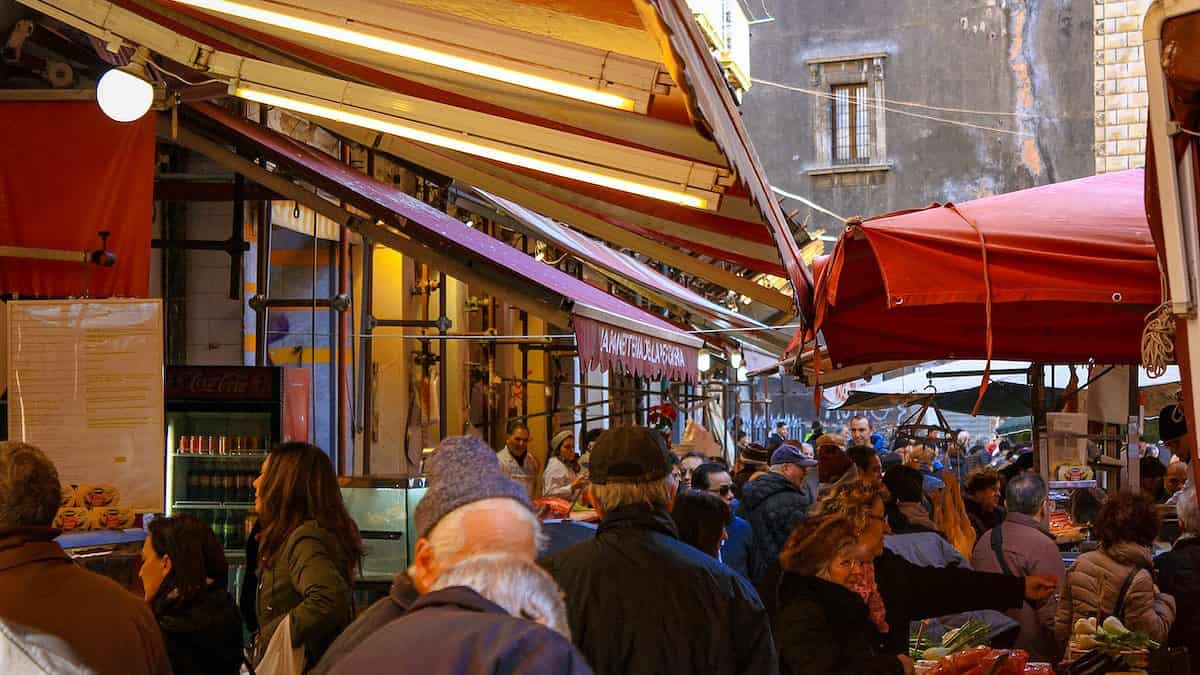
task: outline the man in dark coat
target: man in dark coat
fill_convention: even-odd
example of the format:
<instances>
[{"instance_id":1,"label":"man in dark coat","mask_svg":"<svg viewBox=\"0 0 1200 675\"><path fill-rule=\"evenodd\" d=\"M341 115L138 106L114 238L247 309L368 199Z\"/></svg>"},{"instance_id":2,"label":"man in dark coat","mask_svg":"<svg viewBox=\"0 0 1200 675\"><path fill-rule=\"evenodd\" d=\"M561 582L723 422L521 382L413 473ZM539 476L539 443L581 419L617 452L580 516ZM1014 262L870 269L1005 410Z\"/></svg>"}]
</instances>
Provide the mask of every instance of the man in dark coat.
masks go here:
<instances>
[{"instance_id":1,"label":"man in dark coat","mask_svg":"<svg viewBox=\"0 0 1200 675\"><path fill-rule=\"evenodd\" d=\"M725 526L727 538L721 548L721 561L739 573L749 581L753 563L753 549L754 545L752 528L746 520L736 515L738 503L733 493L733 480L727 469L719 464L709 463L700 466L693 472L692 483L695 489L706 491L723 500L730 508L730 519Z\"/></svg>"},{"instance_id":2,"label":"man in dark coat","mask_svg":"<svg viewBox=\"0 0 1200 675\"><path fill-rule=\"evenodd\" d=\"M750 523L754 537L753 567L750 571L752 581L756 583L762 579L779 554L796 523L803 518L813 502L813 496L804 489L807 474L818 462L803 455L799 448L785 443L773 453L769 472L746 484L737 515Z\"/></svg>"},{"instance_id":3,"label":"man in dark coat","mask_svg":"<svg viewBox=\"0 0 1200 675\"><path fill-rule=\"evenodd\" d=\"M312 675L326 675L345 656L386 625L404 615L443 572L465 558L485 553L503 553L533 561L540 528L525 489L503 473L495 453L482 441L465 437L451 437L442 441L427 462L429 488L413 516L418 538L412 567L396 576L388 596L371 605L334 641L312 671Z\"/></svg>"},{"instance_id":4,"label":"man in dark coat","mask_svg":"<svg viewBox=\"0 0 1200 675\"><path fill-rule=\"evenodd\" d=\"M427 675L539 675L546 673L569 675L592 675L591 669L566 637L535 621L514 616L473 588L456 585L422 595L404 616L386 624L344 656L329 672L334 675L393 672ZM546 584L553 588L553 582L547 579Z\"/></svg>"},{"instance_id":5,"label":"man in dark coat","mask_svg":"<svg viewBox=\"0 0 1200 675\"><path fill-rule=\"evenodd\" d=\"M1195 488L1190 486L1179 493L1178 512L1182 534L1171 551L1159 555L1155 560L1159 586L1162 592L1172 595L1176 599L1177 615L1168 637L1168 644L1189 649L1192 673L1200 673L1200 507L1197 503Z\"/></svg>"},{"instance_id":6,"label":"man in dark coat","mask_svg":"<svg viewBox=\"0 0 1200 675\"><path fill-rule=\"evenodd\" d=\"M670 476L669 453L661 436L645 428L624 427L608 430L597 442L591 457L591 496L602 518L596 538L541 561L564 591L574 641L598 675L655 675L666 673L776 674L779 668L767 616L754 588L736 572L679 540L669 513L675 494L675 480Z\"/></svg>"}]
</instances>

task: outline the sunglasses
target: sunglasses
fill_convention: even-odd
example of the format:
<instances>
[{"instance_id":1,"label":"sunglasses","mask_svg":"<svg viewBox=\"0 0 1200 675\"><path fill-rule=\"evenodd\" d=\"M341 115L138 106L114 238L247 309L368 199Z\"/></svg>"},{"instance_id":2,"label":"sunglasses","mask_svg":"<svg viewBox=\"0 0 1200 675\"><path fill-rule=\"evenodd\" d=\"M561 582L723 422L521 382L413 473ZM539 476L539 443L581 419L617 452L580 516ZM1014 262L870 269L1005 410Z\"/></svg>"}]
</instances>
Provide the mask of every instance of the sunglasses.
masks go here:
<instances>
[{"instance_id":1,"label":"sunglasses","mask_svg":"<svg viewBox=\"0 0 1200 675\"><path fill-rule=\"evenodd\" d=\"M708 489L709 493L717 494L723 497L729 495L732 491L732 485L722 485L718 487Z\"/></svg>"}]
</instances>

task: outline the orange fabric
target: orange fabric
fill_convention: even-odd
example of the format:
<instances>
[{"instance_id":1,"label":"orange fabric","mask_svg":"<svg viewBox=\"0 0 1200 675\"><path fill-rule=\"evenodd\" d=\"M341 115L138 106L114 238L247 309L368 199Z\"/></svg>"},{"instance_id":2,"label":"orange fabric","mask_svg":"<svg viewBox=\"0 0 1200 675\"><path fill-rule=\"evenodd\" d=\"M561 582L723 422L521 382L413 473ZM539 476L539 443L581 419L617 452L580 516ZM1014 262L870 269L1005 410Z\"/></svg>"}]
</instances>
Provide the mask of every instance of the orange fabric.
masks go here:
<instances>
[{"instance_id":1,"label":"orange fabric","mask_svg":"<svg viewBox=\"0 0 1200 675\"><path fill-rule=\"evenodd\" d=\"M0 294L47 297L90 295L94 297L119 296L144 297L148 294L155 151L155 124L153 114L124 125L107 118L94 102L48 103L0 103L0 128L20 131L6 134L5 161L0 166L0 242L11 246L79 251L99 249L101 229L111 231L108 248L117 254L117 264L109 269L89 264L86 276L83 263L0 257Z\"/></svg>"},{"instance_id":2,"label":"orange fabric","mask_svg":"<svg viewBox=\"0 0 1200 675\"><path fill-rule=\"evenodd\" d=\"M1139 360L1143 316L1160 303L1160 287L1153 243L1143 205L1143 171L1134 170L1051 185L944 207L939 205L868 220L844 233L830 258L817 262L816 325L823 333L833 368L884 361L953 358L979 358L1069 363L1095 358L1099 363L1133 363Z\"/></svg>"}]
</instances>

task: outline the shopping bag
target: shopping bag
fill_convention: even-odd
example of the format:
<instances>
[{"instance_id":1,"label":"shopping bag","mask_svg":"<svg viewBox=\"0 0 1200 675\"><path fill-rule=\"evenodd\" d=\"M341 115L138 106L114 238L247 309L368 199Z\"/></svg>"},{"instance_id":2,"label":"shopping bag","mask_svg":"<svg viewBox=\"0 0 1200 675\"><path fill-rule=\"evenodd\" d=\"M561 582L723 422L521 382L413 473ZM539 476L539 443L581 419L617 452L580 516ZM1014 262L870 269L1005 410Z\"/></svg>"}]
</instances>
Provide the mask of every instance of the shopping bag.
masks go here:
<instances>
[{"instance_id":1,"label":"shopping bag","mask_svg":"<svg viewBox=\"0 0 1200 675\"><path fill-rule=\"evenodd\" d=\"M292 647L292 640L289 614L284 617L272 636L261 661L255 669L255 675L303 675L305 667L305 656L303 647Z\"/></svg>"}]
</instances>

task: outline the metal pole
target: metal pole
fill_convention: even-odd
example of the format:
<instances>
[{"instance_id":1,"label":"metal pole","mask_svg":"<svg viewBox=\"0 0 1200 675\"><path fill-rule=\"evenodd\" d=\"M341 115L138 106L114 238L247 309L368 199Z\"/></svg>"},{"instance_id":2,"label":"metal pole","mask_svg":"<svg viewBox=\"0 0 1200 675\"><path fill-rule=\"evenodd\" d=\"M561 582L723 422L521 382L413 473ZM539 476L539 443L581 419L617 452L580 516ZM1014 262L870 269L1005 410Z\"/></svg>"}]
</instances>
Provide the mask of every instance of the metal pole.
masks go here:
<instances>
[{"instance_id":1,"label":"metal pole","mask_svg":"<svg viewBox=\"0 0 1200 675\"><path fill-rule=\"evenodd\" d=\"M372 387L374 382L373 344L372 336L374 325L372 317L373 297L373 261L375 245L371 239L363 238L362 293L360 320L361 340L361 374L360 378L362 391L360 398L360 412L361 418L363 475L370 475L372 438L374 431Z\"/></svg>"},{"instance_id":2,"label":"metal pole","mask_svg":"<svg viewBox=\"0 0 1200 675\"><path fill-rule=\"evenodd\" d=\"M270 214L271 201L265 200L260 203L258 218L258 238L256 295L265 300L269 300L272 240L272 226ZM255 364L261 367L267 365L268 327L268 305L264 302L260 308L255 308L256 319Z\"/></svg>"},{"instance_id":3,"label":"metal pole","mask_svg":"<svg viewBox=\"0 0 1200 675\"><path fill-rule=\"evenodd\" d=\"M448 397L447 368L447 340L441 338L439 345L439 441L447 437L447 409ZM447 310L447 277L444 272L439 274L439 324L438 329L439 335L445 335L448 327Z\"/></svg>"}]
</instances>

